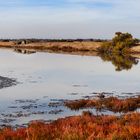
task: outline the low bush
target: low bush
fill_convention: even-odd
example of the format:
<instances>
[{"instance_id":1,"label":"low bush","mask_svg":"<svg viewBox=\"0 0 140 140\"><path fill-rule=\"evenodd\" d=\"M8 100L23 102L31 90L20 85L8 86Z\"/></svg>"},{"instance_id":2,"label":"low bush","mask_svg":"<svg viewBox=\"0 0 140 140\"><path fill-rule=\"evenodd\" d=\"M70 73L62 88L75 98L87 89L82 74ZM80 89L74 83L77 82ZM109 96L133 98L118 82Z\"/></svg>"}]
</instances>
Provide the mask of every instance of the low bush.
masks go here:
<instances>
[{"instance_id":1,"label":"low bush","mask_svg":"<svg viewBox=\"0 0 140 140\"><path fill-rule=\"evenodd\" d=\"M122 112L126 113L124 112L134 111L138 108L140 108L140 95L139 97L123 99L119 99L116 97L111 97L100 99L86 99L88 100L81 99L83 100L68 101L65 103L65 107L66 106L71 109L74 110L78 110L84 108L96 108L98 110L102 109L106 109L114 112Z\"/></svg>"},{"instance_id":2,"label":"low bush","mask_svg":"<svg viewBox=\"0 0 140 140\"><path fill-rule=\"evenodd\" d=\"M139 140L140 138L140 113L130 113L119 117L108 115L95 116L88 112L89 113L83 113L83 115L79 116L68 117L63 119L60 119L49 124L46 124L42 122L34 122L30 124L27 128L25 128L14 130L9 128L1 129L0 132L0 140Z\"/></svg>"}]
</instances>

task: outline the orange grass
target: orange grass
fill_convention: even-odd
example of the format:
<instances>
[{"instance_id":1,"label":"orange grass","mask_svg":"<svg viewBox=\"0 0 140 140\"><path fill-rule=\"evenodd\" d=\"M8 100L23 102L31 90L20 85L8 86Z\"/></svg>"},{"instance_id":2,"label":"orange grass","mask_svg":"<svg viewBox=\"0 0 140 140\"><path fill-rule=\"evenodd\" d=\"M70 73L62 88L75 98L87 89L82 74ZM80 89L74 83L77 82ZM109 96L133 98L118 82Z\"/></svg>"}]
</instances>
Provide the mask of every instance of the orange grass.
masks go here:
<instances>
[{"instance_id":1,"label":"orange grass","mask_svg":"<svg viewBox=\"0 0 140 140\"><path fill-rule=\"evenodd\" d=\"M114 112L127 112L137 110L135 109L140 108L140 95L139 97L123 99L119 99L116 97L112 97L100 99L91 99L83 100L85 99L72 101L65 102L65 106L67 106L69 108L73 110L77 110L81 108L94 107L97 109L107 109Z\"/></svg>"},{"instance_id":2,"label":"orange grass","mask_svg":"<svg viewBox=\"0 0 140 140\"><path fill-rule=\"evenodd\" d=\"M83 115L79 116L68 117L64 119L60 119L49 124L46 124L42 122L34 122L30 124L27 128L17 129L18 130L13 130L9 128L2 129L0 132L0 140L140 140L140 113L132 113L122 116L118 117L109 115L107 116L95 116L90 113L83 113Z\"/></svg>"}]
</instances>

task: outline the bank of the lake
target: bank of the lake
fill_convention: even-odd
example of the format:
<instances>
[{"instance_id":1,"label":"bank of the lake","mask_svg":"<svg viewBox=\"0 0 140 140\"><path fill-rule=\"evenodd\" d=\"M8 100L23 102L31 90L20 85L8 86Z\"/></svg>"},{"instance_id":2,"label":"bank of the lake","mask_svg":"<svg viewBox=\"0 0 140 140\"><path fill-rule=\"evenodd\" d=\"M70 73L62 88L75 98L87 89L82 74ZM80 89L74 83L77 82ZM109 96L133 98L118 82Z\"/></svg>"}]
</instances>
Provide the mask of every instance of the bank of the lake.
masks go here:
<instances>
[{"instance_id":1,"label":"bank of the lake","mask_svg":"<svg viewBox=\"0 0 140 140\"><path fill-rule=\"evenodd\" d=\"M0 47L11 48L18 48L35 49L46 50L46 49L55 51L59 50L57 51L61 50L65 52L66 51L97 51L97 49L101 46L101 42L87 41L74 41L70 42L62 41L57 42L53 41L52 42L46 41L38 42L24 43L18 44L17 41L7 41L9 42L0 41Z\"/></svg>"},{"instance_id":2,"label":"bank of the lake","mask_svg":"<svg viewBox=\"0 0 140 140\"><path fill-rule=\"evenodd\" d=\"M103 42L87 41L79 41L65 42L61 41L57 42L54 41L50 42L45 41L41 42L36 42L30 43L24 44L26 43L17 44L17 41L0 41L0 48L5 48L22 49L26 49L38 51L44 51L62 53L67 53L81 55L94 55L96 56L98 51L101 46ZM140 45L136 45L138 46L134 46L131 48L129 53L134 55L134 54L139 56L140 52Z\"/></svg>"}]
</instances>

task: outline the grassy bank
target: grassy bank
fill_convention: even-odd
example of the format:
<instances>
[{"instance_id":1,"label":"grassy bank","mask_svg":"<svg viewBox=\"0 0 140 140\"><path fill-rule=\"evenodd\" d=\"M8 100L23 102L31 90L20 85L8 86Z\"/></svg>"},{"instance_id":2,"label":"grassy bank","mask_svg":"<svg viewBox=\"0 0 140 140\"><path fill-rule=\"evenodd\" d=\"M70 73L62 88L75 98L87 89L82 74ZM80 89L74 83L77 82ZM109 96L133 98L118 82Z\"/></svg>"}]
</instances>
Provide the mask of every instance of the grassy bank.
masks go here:
<instances>
[{"instance_id":1,"label":"grassy bank","mask_svg":"<svg viewBox=\"0 0 140 140\"><path fill-rule=\"evenodd\" d=\"M45 49L55 51L59 51L61 50L65 52L80 51L95 51L101 46L101 42L87 41L81 41L65 42L60 42L62 41L56 42L55 41L53 42L46 41L40 42L36 42L26 43L22 42L19 44L18 45L17 41L12 41L6 42L0 41L0 47L6 47L15 48L19 48L36 49Z\"/></svg>"},{"instance_id":2,"label":"grassy bank","mask_svg":"<svg viewBox=\"0 0 140 140\"><path fill-rule=\"evenodd\" d=\"M79 52L83 53L82 52L86 54L87 52L87 54L91 53L92 54L94 52L98 52L99 48L101 47L103 42L86 41L81 41L83 42L78 41L68 42L36 42L24 44L25 43L21 44L16 44L18 43L14 41L10 41L6 42L0 41L0 48L14 48L25 49L29 49L42 50L47 51L47 50L51 52L57 52L70 53L74 52L73 53ZM136 54L140 53L140 45L135 46L131 47L130 52L130 53L135 54Z\"/></svg>"}]
</instances>

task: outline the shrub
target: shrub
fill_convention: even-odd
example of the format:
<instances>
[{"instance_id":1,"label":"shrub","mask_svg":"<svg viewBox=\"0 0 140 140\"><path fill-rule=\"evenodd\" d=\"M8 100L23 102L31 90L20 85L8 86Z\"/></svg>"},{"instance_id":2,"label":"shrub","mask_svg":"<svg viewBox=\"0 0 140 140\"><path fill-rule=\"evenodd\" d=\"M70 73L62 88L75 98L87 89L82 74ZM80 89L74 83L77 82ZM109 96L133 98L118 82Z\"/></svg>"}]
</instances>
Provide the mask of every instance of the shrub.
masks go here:
<instances>
[{"instance_id":1,"label":"shrub","mask_svg":"<svg viewBox=\"0 0 140 140\"><path fill-rule=\"evenodd\" d=\"M92 115L84 115L78 116L68 117L64 119L60 119L49 124L46 124L42 122L32 122L27 128L21 129L20 128L15 130L11 129L2 129L0 132L0 140L139 140L140 138L140 113L127 113L129 114L119 116L107 115L96 115L98 116Z\"/></svg>"},{"instance_id":2,"label":"shrub","mask_svg":"<svg viewBox=\"0 0 140 140\"><path fill-rule=\"evenodd\" d=\"M108 53L112 51L113 48L112 43L113 42L104 42L100 48L99 47L99 52L103 53L108 52Z\"/></svg>"},{"instance_id":3,"label":"shrub","mask_svg":"<svg viewBox=\"0 0 140 140\"><path fill-rule=\"evenodd\" d=\"M130 47L131 48L133 46L135 46L138 42L139 44L139 40L134 38L133 37L131 34L127 33L116 32L115 36L112 40L111 42L104 42L100 48L99 47L99 52L115 53L127 53Z\"/></svg>"}]
</instances>

